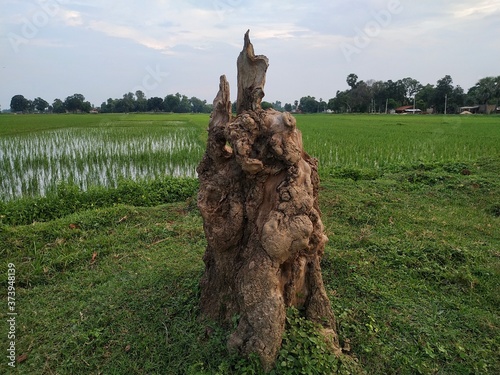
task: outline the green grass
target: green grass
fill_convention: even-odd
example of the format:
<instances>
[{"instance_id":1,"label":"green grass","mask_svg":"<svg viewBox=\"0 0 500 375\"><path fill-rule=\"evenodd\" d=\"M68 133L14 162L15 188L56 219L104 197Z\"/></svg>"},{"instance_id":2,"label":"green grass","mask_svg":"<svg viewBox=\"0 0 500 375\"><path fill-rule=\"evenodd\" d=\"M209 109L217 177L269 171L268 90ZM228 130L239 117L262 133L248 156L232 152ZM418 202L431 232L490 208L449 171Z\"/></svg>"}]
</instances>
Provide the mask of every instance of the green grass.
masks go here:
<instances>
[{"instance_id":1,"label":"green grass","mask_svg":"<svg viewBox=\"0 0 500 375\"><path fill-rule=\"evenodd\" d=\"M456 146L470 145L470 158L466 154L434 158L428 153L376 168L361 162L374 153L361 149L354 163L321 167L320 207L329 240L322 263L325 285L338 321L341 345L370 374L500 374L499 288L500 284L500 156L491 148L498 135L498 117L465 117L456 132L443 135L455 145L447 146L445 141L437 143L444 154ZM128 182L133 186L122 202L105 201L117 193L112 189L98 189L103 204L98 207L85 205L46 222L28 220L29 225L0 224L0 257L5 268L0 288L7 290L7 263L16 264L16 353L28 356L13 372L19 374L230 374L259 373L255 362L241 360L225 350L227 332L213 323L199 320L198 283L204 268L202 258L206 244L194 194L175 203L147 202L140 200L151 195L150 182ZM430 130L439 128L446 117L400 116L298 116L298 122L303 131L306 149L314 155L313 142L328 136L347 149L362 141L362 129L372 133L374 141L391 147L404 127L413 142L429 136L414 123L387 126L386 121L420 121ZM292 312L276 374L293 374L321 367L330 369L340 366L341 374L355 371L349 362L336 365L316 340L313 330ZM4 294L0 311L2 345L7 349L7 305ZM70 189L76 194L65 201L91 203L92 189L87 193ZM0 372L8 371L6 356L0 364ZM473 125L471 118L477 119L476 133L468 127ZM389 136L386 129L400 129Z\"/></svg>"},{"instance_id":2,"label":"green grass","mask_svg":"<svg viewBox=\"0 0 500 375\"><path fill-rule=\"evenodd\" d=\"M427 163L438 162L473 161L485 156L499 157L500 153L500 116L477 116L473 117L451 116L391 115L339 115L297 115L297 123L303 134L304 144L307 152L318 158L322 169L351 168L381 170L420 162Z\"/></svg>"},{"instance_id":3,"label":"green grass","mask_svg":"<svg viewBox=\"0 0 500 375\"><path fill-rule=\"evenodd\" d=\"M153 114L106 114L98 115L0 115L0 200L43 195L55 190L60 182L78 185L83 191L95 186L116 187L116 181L122 178L137 180L161 178L162 175L196 177L195 168L203 154L209 116L202 114L193 115ZM320 114L320 115L297 115L298 126L302 131L306 150L318 159L322 170L336 176L376 175L385 171L414 163L438 163L474 161L485 156L499 157L500 129L500 116L407 116L377 115L341 116Z\"/></svg>"},{"instance_id":4,"label":"green grass","mask_svg":"<svg viewBox=\"0 0 500 375\"><path fill-rule=\"evenodd\" d=\"M37 222L48 221L65 216L77 211L107 207L111 207L121 203L148 207L168 203L182 201L196 194L198 187L198 180L193 178L174 178L168 176L151 180L138 181L119 179L115 188L92 187L85 192L76 185L61 183L56 190L42 197L27 197L0 203L0 224L17 225L25 225Z\"/></svg>"},{"instance_id":5,"label":"green grass","mask_svg":"<svg viewBox=\"0 0 500 375\"><path fill-rule=\"evenodd\" d=\"M498 314L500 277L499 247L500 243L499 218L494 208L498 206L500 188L498 178L500 163L496 161L470 164L471 175L467 176L437 168L430 171L402 172L373 181L322 180L324 192L322 200L323 212L331 240L323 266L326 283L335 297L332 301L339 320L341 337L349 338L354 351L369 373L386 374L416 373L439 374L497 373L500 368L498 353L500 343L499 318ZM412 180L413 173L417 173L430 178L419 181Z\"/></svg>"}]
</instances>

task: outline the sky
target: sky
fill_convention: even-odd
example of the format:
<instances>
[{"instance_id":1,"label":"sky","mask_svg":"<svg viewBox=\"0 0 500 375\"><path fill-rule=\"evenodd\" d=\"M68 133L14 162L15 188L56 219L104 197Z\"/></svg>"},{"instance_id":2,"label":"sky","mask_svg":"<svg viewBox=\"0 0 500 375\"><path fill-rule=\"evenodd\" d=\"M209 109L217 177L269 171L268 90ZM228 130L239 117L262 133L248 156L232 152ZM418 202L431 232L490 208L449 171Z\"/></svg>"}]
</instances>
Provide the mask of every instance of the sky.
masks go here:
<instances>
[{"instance_id":1,"label":"sky","mask_svg":"<svg viewBox=\"0 0 500 375\"><path fill-rule=\"evenodd\" d=\"M121 98L126 93L142 90L147 98L178 93L212 102L217 92L220 75L225 74L231 87L232 102L236 100L236 60L243 46L244 33L248 30L256 53L266 55L269 60L264 101L290 103L308 95L327 101L335 96L338 90L347 90L346 77L352 72L362 80L396 80L411 76L424 84L434 84L446 75L452 76L454 86L459 85L466 91L481 78L500 75L500 0L411 0L320 0L314 1L280 0L267 1L249 0L120 0L2 0L0 18L0 109L9 109L12 96L19 94L31 100L39 96L49 102L79 93L97 107L109 98Z\"/></svg>"}]
</instances>

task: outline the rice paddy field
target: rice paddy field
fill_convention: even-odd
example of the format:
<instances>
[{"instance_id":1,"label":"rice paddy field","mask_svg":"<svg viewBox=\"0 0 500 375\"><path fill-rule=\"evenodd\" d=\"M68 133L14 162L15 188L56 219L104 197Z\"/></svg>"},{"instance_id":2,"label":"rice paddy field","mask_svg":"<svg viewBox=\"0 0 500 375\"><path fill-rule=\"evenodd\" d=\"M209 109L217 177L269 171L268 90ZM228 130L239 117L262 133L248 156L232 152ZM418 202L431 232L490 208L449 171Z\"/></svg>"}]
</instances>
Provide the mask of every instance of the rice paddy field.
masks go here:
<instances>
[{"instance_id":1,"label":"rice paddy field","mask_svg":"<svg viewBox=\"0 0 500 375\"><path fill-rule=\"evenodd\" d=\"M146 180L166 176L196 177L195 169L203 154L209 115L132 114L124 115L0 115L0 200L7 200L28 196L44 195L62 183L74 184L84 191L93 186L115 187L119 179ZM486 157L497 157L500 152L500 117L420 116L370 116L298 115L297 120L307 152L317 158L322 172L355 169L376 171L419 163L437 163L474 161Z\"/></svg>"},{"instance_id":2,"label":"rice paddy field","mask_svg":"<svg viewBox=\"0 0 500 375\"><path fill-rule=\"evenodd\" d=\"M228 352L226 343L232 329L203 320L199 312L199 282L204 270L203 256L206 245L202 218L196 207L197 183L195 169L204 152L209 116L171 114L0 115L0 260L4 267L0 281L2 293L0 313L0 348L7 354L0 361L0 374L106 374L231 375L264 374L257 361ZM319 160L320 185L319 202L328 241L321 264L324 284L337 319L337 329L343 355L335 359L324 346L315 327L304 321L297 311L289 311L283 343L272 374L439 375L500 374L500 116L340 115L295 115L302 132L305 150ZM15 326L9 323L8 307L15 308Z\"/></svg>"},{"instance_id":3,"label":"rice paddy field","mask_svg":"<svg viewBox=\"0 0 500 375\"><path fill-rule=\"evenodd\" d=\"M91 186L115 187L120 179L140 180L157 178L161 176L186 177L195 177L195 167L203 152L203 133L196 120L171 119L167 116L85 116L19 115L0 117L0 159L0 195L4 200L28 196L44 195L55 188L61 182L74 184L85 191Z\"/></svg>"},{"instance_id":4,"label":"rice paddy field","mask_svg":"<svg viewBox=\"0 0 500 375\"><path fill-rule=\"evenodd\" d=\"M303 132L305 150L319 159L320 168L326 169L334 167L339 168L384 169L419 163L467 162L486 157L497 157L500 153L500 116L481 117L406 115L358 115L348 116L320 115L316 116L298 115L297 119L299 127Z\"/></svg>"}]
</instances>

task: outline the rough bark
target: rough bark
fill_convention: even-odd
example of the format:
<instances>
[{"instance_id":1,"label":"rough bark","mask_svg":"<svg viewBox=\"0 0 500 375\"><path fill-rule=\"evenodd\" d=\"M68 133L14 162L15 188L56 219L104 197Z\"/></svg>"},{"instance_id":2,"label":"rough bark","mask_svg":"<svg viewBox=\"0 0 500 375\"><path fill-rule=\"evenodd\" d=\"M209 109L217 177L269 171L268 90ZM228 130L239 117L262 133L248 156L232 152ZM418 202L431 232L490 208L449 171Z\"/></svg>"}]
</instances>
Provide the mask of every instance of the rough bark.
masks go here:
<instances>
[{"instance_id":1,"label":"rough bark","mask_svg":"<svg viewBox=\"0 0 500 375\"><path fill-rule=\"evenodd\" d=\"M237 112L238 114L246 110L256 110L261 108L261 101L264 96L264 88L267 69L269 64L267 56L261 55L255 55L254 50L249 38L249 31L247 31L244 37L244 45L243 49L239 55L237 61L237 79L238 83Z\"/></svg>"},{"instance_id":2,"label":"rough bark","mask_svg":"<svg viewBox=\"0 0 500 375\"><path fill-rule=\"evenodd\" d=\"M255 56L247 31L243 49L238 58L238 116L232 118L228 81L222 75L209 125L206 152L197 170L200 182L198 205L203 217L207 246L204 258L205 272L201 282L201 310L205 317L229 324L238 316L238 326L228 340L228 346L244 354L257 353L266 369L271 369L281 344L287 307L294 306L304 310L308 319L321 323L337 345L334 315L323 285L320 263L326 241L318 201L319 180L316 161L303 150L301 134L291 114L260 109L268 61L265 56Z\"/></svg>"}]
</instances>

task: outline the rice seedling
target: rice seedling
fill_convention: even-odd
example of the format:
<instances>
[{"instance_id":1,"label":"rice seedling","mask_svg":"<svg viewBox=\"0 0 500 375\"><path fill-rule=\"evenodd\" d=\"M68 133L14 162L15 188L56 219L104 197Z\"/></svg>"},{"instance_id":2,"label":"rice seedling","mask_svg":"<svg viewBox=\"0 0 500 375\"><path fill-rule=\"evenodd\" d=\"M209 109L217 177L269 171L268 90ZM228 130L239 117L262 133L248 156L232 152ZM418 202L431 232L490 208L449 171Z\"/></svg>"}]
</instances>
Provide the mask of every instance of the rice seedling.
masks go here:
<instances>
[{"instance_id":1,"label":"rice seedling","mask_svg":"<svg viewBox=\"0 0 500 375\"><path fill-rule=\"evenodd\" d=\"M24 196L44 195L60 182L73 183L85 190L94 185L114 187L120 178L141 179L153 179L164 176L196 177L195 168L204 153L208 115L139 114L135 115L55 115L0 116L0 200L8 200ZM375 173L404 166L432 163L471 162L479 159L498 156L500 152L500 116L461 117L457 116L413 116L355 115L345 116L320 114L316 115L297 115L297 125L302 132L306 151L319 160L320 174L340 169L369 170Z\"/></svg>"},{"instance_id":2,"label":"rice seedling","mask_svg":"<svg viewBox=\"0 0 500 375\"><path fill-rule=\"evenodd\" d=\"M297 115L297 123L303 133L304 145L307 152L319 160L320 169L343 168L376 169L393 168L402 165L410 165L418 163L441 163L457 161L474 161L480 158L498 156L500 152L498 145L500 141L500 117L494 116L487 117L429 116L378 116L370 115L348 116L316 115Z\"/></svg>"},{"instance_id":3,"label":"rice seedling","mask_svg":"<svg viewBox=\"0 0 500 375\"><path fill-rule=\"evenodd\" d=\"M199 139L199 131L196 127L188 126L182 121L176 121L168 126L155 126L139 122L131 126L116 126L116 123L105 123L98 127L71 127L33 132L0 137L0 196L3 201L24 196L44 195L62 181L75 184L83 190L96 185L101 186L116 187L118 179L152 179L164 176L194 177L196 166L203 152L203 145Z\"/></svg>"}]
</instances>

